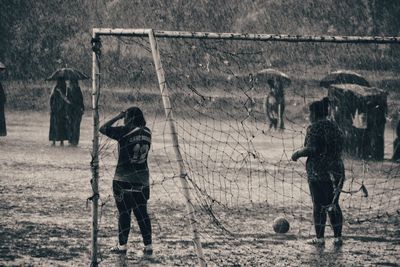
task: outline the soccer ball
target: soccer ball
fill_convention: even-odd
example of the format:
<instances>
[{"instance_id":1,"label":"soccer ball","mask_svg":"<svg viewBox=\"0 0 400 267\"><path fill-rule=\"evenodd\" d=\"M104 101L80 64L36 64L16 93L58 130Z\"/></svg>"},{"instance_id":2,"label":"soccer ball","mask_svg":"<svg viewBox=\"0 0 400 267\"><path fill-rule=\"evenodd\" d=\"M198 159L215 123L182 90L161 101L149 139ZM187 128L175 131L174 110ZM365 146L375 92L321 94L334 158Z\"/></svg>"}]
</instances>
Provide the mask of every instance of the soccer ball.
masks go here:
<instances>
[{"instance_id":1,"label":"soccer ball","mask_svg":"<svg viewBox=\"0 0 400 267\"><path fill-rule=\"evenodd\" d=\"M290 225L286 218L282 217L277 217L273 222L273 228L276 233L287 233L290 227Z\"/></svg>"}]
</instances>

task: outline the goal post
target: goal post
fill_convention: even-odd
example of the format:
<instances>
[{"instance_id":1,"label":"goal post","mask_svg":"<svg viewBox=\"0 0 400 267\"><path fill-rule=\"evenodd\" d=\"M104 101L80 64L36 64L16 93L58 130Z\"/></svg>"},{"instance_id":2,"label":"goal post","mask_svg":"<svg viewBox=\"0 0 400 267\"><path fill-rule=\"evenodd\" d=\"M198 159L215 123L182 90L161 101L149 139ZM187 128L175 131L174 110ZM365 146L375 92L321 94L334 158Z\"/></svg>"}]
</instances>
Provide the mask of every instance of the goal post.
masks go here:
<instances>
[{"instance_id":1,"label":"goal post","mask_svg":"<svg viewBox=\"0 0 400 267\"><path fill-rule=\"evenodd\" d=\"M91 262L90 266L98 266L98 227L99 205L99 199L100 195L99 190L99 109L98 102L100 95L100 64L99 60L100 54L100 45L97 34L93 30L92 45L93 54L92 52L92 102L93 130L92 148L91 155L91 163L90 163L92 175L90 182L92 190L92 196L89 198L92 202L92 218L91 241Z\"/></svg>"},{"instance_id":2,"label":"goal post","mask_svg":"<svg viewBox=\"0 0 400 267\"><path fill-rule=\"evenodd\" d=\"M91 168L92 172L92 176L91 183L93 194L91 198L92 202L92 227L91 250L91 266L97 266L98 258L97 254L98 248L97 238L98 238L98 208L99 191L98 187L99 179L99 160L98 156L99 148L99 124L98 101L100 93L100 65L99 61L101 44L99 40L102 31L94 29L92 41L93 50L92 83L92 98L93 120L93 142ZM137 30L138 35L147 33L150 41L155 67L159 83L160 90L164 106L166 119L170 127L171 131L173 145L180 171L180 179L182 186L183 194L185 198L189 216L189 223L192 229L193 235L193 241L195 245L196 251L200 266L206 266L206 262L204 256L200 236L196 226L195 213L192 205L187 176L181 153L180 154L178 139L175 128L172 109L170 104L168 88L166 84L164 71L162 67L160 56L153 30Z\"/></svg>"},{"instance_id":3,"label":"goal post","mask_svg":"<svg viewBox=\"0 0 400 267\"><path fill-rule=\"evenodd\" d=\"M185 200L188 224L191 228L198 264L205 267L207 263L202 247L201 232L197 227L195 201L200 202L198 196L193 194L191 187L195 187L195 193L204 195L208 213L214 220L213 205L221 203L222 208L228 207L226 213L229 213L229 203L234 201L239 202L242 197L241 193L234 194L240 190L234 183L236 178L215 182L213 174L206 177L212 180L208 185L203 185L201 181L196 185L191 176L191 172L186 162L187 158L196 160L197 150L184 153L181 149L187 145L182 144L174 117L175 112L171 103L171 93L168 82L168 68L163 63L157 38L184 40L191 39L205 41L209 40L271 42L296 43L308 43L312 45L316 43L349 44L379 44L383 45L394 44L400 44L400 37L364 36L325 36L231 33L166 31L147 29L94 28L92 36L92 95L93 133L91 170L92 174L91 183L93 193L90 198L92 207L91 266L97 266L98 262L99 200L100 196L99 187L99 152L100 148L99 139L99 126L100 122L99 113L100 81L102 74L100 67L100 60L102 52L100 38L104 36L115 37L139 37L148 40L162 101L166 124L169 128L171 145L173 149L181 186L181 192ZM216 169L226 167L229 171L229 175L238 175L244 171L249 178L247 182L249 190L248 195L250 200L245 204L254 205L251 198L252 190L258 194L262 195L261 190L266 188L272 192L276 193L275 183L290 183L284 178L280 180L274 178L272 186L266 176L274 175L279 176L279 167L285 171L289 170L292 180L294 176L298 176L298 170L292 169L282 156L281 162L283 166L276 164L269 168L263 167L266 161L258 150L253 148L257 135L264 135L267 131L261 126L260 117L265 116L251 105L253 99L248 93L253 87L248 88L241 88L242 97L247 100L239 103L245 107L247 113L246 117L235 122L235 126L227 126L228 130L236 131L233 127L241 128L243 132L223 134L224 122L213 122L218 127L216 132L220 139L216 140L213 133L202 137L201 142L220 142L230 148L226 151L220 151L208 144L207 153L216 155L207 155L215 166L200 166L216 172ZM200 99L189 103L196 106L196 113L201 109L206 109L219 104L217 95L206 96L188 84L191 94ZM283 203L288 199L293 202L297 200L293 195L300 194L304 191L302 182L298 185L291 181L291 196L287 198L286 186L280 185L283 191L280 196ZM304 136L304 126L301 130L293 129L290 136L280 136L280 141L286 146L285 139L292 140L291 149L298 144L293 141L295 136ZM214 191L218 191L218 186L225 186L233 191L220 198L213 198ZM223 70L217 69L225 74L229 74L227 80L231 86L232 80L243 78L238 76L231 70ZM234 167L228 164L216 162L227 157L232 159ZM385 181L384 186L392 186L393 192L396 188L396 184L392 181ZM259 203L265 203L270 201L270 196L261 196ZM249 118L255 121L251 126L242 122ZM247 127L255 126L256 130L247 132ZM267 137L275 138L279 134L270 133ZM196 134L189 133L188 139L195 138ZM245 152L236 150L236 146L247 150ZM244 168L240 163L241 159L246 162ZM223 58L221 65L228 65ZM242 140L250 141L246 144L241 144ZM199 124L207 130L209 125L203 125ZM258 180L253 181L253 174ZM209 72L208 67L201 66ZM389 199L388 206L393 200ZM229 117L231 114L222 114ZM255 111L259 114L252 115ZM238 165L238 169L232 170ZM258 187L252 183L258 183ZM232 53L234 59L236 54Z\"/></svg>"},{"instance_id":4,"label":"goal post","mask_svg":"<svg viewBox=\"0 0 400 267\"><path fill-rule=\"evenodd\" d=\"M179 167L180 179L182 186L183 194L185 198L187 210L188 210L190 227L192 228L193 236L193 240L195 245L196 251L200 266L206 266L206 263L203 252L199 233L196 224L195 213L193 208L189 189L189 185L187 179L187 174L181 153L179 147L179 142L174 122L173 115L167 83L166 83L164 71L162 65L157 42L155 38L153 30L149 30L149 38L153 57L161 94L165 111L166 121L167 119L171 132L173 145L175 153Z\"/></svg>"}]
</instances>

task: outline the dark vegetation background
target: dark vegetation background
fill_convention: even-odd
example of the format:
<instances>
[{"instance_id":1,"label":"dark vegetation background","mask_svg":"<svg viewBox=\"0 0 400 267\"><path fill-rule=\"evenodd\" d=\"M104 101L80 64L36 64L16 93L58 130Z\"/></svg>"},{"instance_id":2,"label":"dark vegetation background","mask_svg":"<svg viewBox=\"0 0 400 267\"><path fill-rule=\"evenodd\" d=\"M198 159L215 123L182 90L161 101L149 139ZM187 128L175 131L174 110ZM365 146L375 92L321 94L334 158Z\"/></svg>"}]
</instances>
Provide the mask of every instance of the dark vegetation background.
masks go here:
<instances>
[{"instance_id":1,"label":"dark vegetation background","mask_svg":"<svg viewBox=\"0 0 400 267\"><path fill-rule=\"evenodd\" d=\"M65 66L74 67L90 75L92 54L90 40L93 27L136 28L150 28L166 30L228 32L239 32L305 35L325 35L400 36L400 2L396 0L360 0L348 1L326 0L321 1L309 0L253 0L249 1L231 0L212 1L208 0L94 0L48 1L0 0L0 59L8 68L2 72L1 79L6 81L6 91L9 100L7 104L9 109L22 110L46 110L48 106L48 97L54 83L45 83L44 79L56 69ZM306 44L271 43L267 42L261 56L254 58L254 69L265 67L266 61L270 66L284 70L290 70L291 76L298 80L294 82L298 90L307 93L310 88L307 84L319 78L303 71L308 70L320 70L321 74L336 68L347 68L364 73L380 73L367 78L375 85L389 91L397 99L400 83L398 77L391 75L380 75L381 72L399 73L400 67L400 45L366 45L352 46L329 44L314 45ZM103 72L102 78L110 88L122 88L132 86L151 87L157 84L151 56L148 52L136 49L121 52L121 42L106 39L108 45L103 47L103 53L107 55L107 71ZM172 56L181 59L175 63L174 68L167 68L167 78L174 79L180 75L179 71L186 69L195 69L192 65L196 63L189 47L180 46L176 43L166 42L162 47ZM225 80L221 73L196 71L191 77L193 83L200 85L206 76L208 81ZM108 99L129 97L132 92L103 92L109 95ZM197 58L210 51L208 47L200 43L197 49ZM84 90L86 105L90 106L90 92ZM90 88L90 81L85 81L82 86ZM248 61L237 64L249 65ZM140 79L134 79L138 74Z\"/></svg>"},{"instance_id":2,"label":"dark vegetation background","mask_svg":"<svg viewBox=\"0 0 400 267\"><path fill-rule=\"evenodd\" d=\"M0 42L0 60L8 67L4 77L9 80L40 80L59 67L73 66L89 74L91 67L91 51L90 47L91 29L95 27L116 27L149 28L169 30L265 33L311 35L359 35L400 36L400 2L395 0L360 0L348 1L326 0L321 1L309 0L253 0L249 1L231 0L138 0L134 1L124 0L73 0L69 1L57 0L52 1L42 0L33 1L15 0L0 0ZM393 44L379 60L379 64L363 64L364 68L379 65L380 68L395 67L400 69L400 64L393 64L392 60L400 61L400 48ZM283 53L295 55L294 51L284 51L277 49L271 52L276 67L300 63L305 59L293 56L290 58L278 56ZM124 64L124 61L136 61L129 57L121 58L116 54L115 64ZM360 61L356 58L348 59L344 50L343 55L339 55L354 65ZM318 57L314 61L315 65L320 63ZM132 55L133 59L140 58L140 55Z\"/></svg>"}]
</instances>

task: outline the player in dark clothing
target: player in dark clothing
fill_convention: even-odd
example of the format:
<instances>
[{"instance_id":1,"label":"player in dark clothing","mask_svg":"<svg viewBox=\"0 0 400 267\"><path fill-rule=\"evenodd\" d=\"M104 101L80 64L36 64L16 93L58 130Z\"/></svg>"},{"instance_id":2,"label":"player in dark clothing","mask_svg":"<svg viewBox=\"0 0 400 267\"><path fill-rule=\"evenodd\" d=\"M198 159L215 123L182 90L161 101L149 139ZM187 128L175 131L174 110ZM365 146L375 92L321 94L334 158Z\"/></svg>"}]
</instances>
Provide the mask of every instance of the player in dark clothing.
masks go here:
<instances>
[{"instance_id":1,"label":"player in dark clothing","mask_svg":"<svg viewBox=\"0 0 400 267\"><path fill-rule=\"evenodd\" d=\"M296 162L299 157L307 157L306 168L309 186L313 204L313 213L316 238L309 241L308 244L319 245L323 246L325 242L324 238L325 226L327 217L326 212L328 212L331 223L334 233L334 245L338 246L342 245L342 234L343 216L339 204L339 196L344 182L345 176L344 165L341 157L343 145L343 134L335 123L327 119L329 103L329 99L325 98L321 101L313 102L310 106L310 118L311 124L307 129L305 140L304 148L293 153L292 160Z\"/></svg>"},{"instance_id":2,"label":"player in dark clothing","mask_svg":"<svg viewBox=\"0 0 400 267\"><path fill-rule=\"evenodd\" d=\"M145 247L144 250L144 256L151 256L153 252L152 245L152 235L151 222L147 210L147 202L150 196L149 179L149 171L147 161L148 154L151 143L151 133L150 129L146 127L146 123L142 111L137 107L131 107L126 111L119 114L100 127L100 132L105 135L113 139L118 141L119 157L113 181L113 192L119 214L119 228L119 246L112 249L112 252L121 253L126 253L128 238L131 226L131 212L133 211L139 226ZM111 126L116 122L124 117L124 126Z\"/></svg>"}]
</instances>

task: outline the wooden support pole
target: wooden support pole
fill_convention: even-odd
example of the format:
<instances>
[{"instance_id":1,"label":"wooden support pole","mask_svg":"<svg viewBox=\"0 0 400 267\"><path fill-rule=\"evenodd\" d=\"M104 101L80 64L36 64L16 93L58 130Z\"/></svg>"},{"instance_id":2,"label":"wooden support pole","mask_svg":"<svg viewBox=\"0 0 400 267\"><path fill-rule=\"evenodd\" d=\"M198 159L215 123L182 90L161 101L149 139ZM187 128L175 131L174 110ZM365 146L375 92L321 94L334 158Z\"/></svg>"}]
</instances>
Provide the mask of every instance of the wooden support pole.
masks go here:
<instances>
[{"instance_id":1,"label":"wooden support pole","mask_svg":"<svg viewBox=\"0 0 400 267\"><path fill-rule=\"evenodd\" d=\"M93 126L93 131L92 150L91 154L92 158L91 165L92 176L91 181L91 185L93 194L91 198L92 204L92 214L91 249L91 266L93 267L98 266L98 225L98 213L99 191L98 187L99 173L99 118L98 101L100 93L100 70L99 55L93 50L92 57L92 104ZM94 39L98 37L94 30L93 33L93 37Z\"/></svg>"},{"instance_id":2,"label":"wooden support pole","mask_svg":"<svg viewBox=\"0 0 400 267\"><path fill-rule=\"evenodd\" d=\"M164 70L162 66L160 56L156 39L152 30L149 30L149 38L154 62L164 107L166 118L170 128L173 145L179 167L180 175L180 179L184 196L185 198L187 211L189 216L189 221L191 229L193 233L193 240L195 245L196 251L200 266L206 266L206 263L203 252L199 233L196 224L195 213L191 199L189 184L187 180L187 174L181 153L179 147L177 132L175 127L175 123L173 118L172 107L170 101L170 97L168 88L166 83Z\"/></svg>"}]
</instances>

